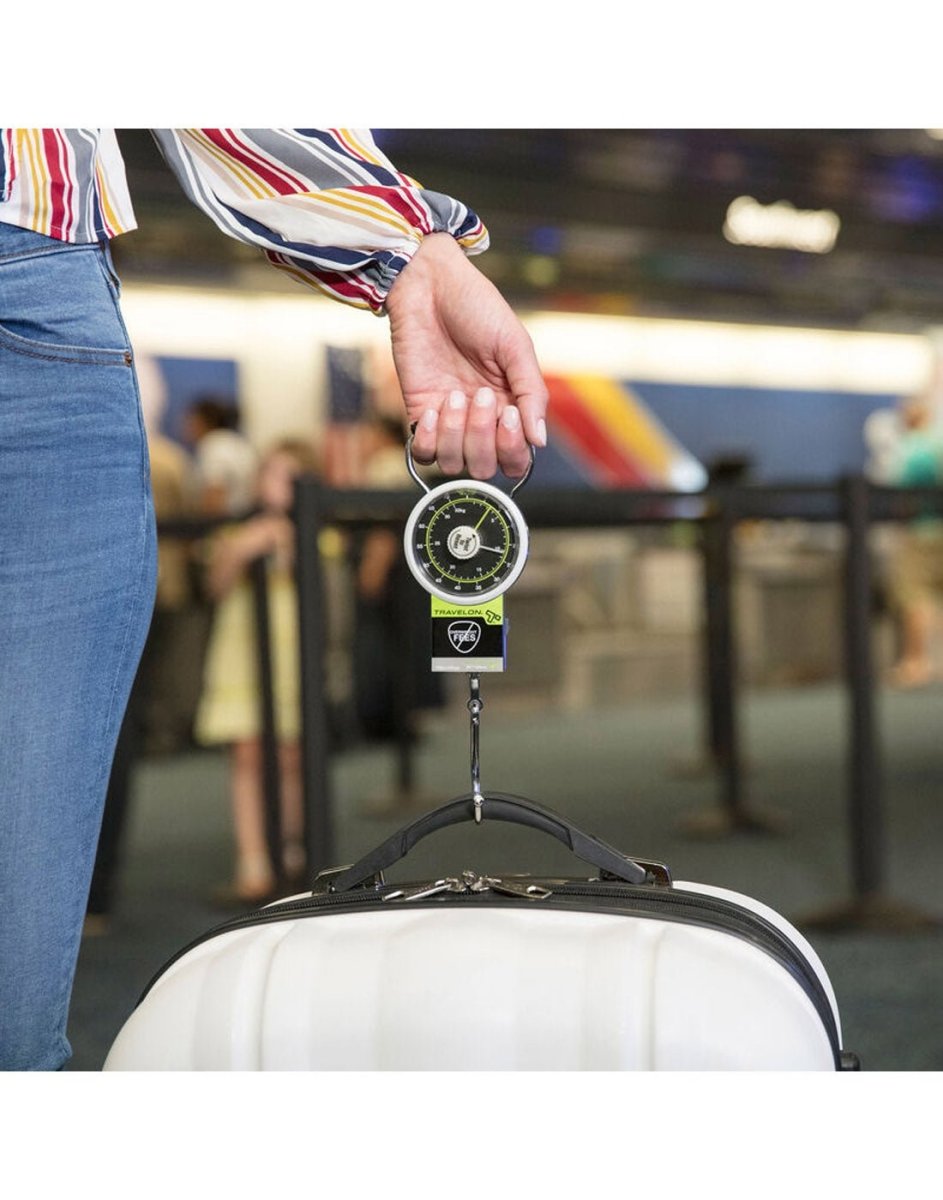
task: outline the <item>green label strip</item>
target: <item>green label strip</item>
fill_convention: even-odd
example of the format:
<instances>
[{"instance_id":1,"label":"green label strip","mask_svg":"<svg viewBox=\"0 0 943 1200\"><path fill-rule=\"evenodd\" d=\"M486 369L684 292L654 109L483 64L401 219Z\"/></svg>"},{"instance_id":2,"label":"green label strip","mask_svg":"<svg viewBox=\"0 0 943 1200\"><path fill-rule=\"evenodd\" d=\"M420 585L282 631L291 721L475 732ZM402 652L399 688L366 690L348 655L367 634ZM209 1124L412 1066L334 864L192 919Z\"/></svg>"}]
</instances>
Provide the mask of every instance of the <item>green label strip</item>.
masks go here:
<instances>
[{"instance_id":1,"label":"green label strip","mask_svg":"<svg viewBox=\"0 0 943 1200\"><path fill-rule=\"evenodd\" d=\"M431 614L433 618L459 618L463 617L483 619L488 625L500 625L504 618L503 596L499 596L483 605L458 605L446 602L434 596L431 599Z\"/></svg>"}]
</instances>

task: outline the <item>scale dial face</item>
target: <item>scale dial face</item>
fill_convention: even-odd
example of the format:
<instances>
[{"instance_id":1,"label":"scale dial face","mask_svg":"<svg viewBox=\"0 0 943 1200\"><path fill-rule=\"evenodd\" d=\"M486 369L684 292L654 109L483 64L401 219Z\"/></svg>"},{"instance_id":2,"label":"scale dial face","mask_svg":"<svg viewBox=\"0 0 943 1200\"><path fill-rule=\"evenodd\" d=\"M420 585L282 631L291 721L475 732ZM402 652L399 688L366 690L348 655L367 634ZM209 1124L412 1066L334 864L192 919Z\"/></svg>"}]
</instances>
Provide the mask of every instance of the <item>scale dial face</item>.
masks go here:
<instances>
[{"instance_id":1,"label":"scale dial face","mask_svg":"<svg viewBox=\"0 0 943 1200\"><path fill-rule=\"evenodd\" d=\"M404 538L404 549L410 569L421 585L433 595L456 604L474 605L492 599L509 588L523 569L528 549L527 527L520 510L510 497L492 485L472 480L448 482L430 490L415 506L407 522Z\"/></svg>"}]
</instances>

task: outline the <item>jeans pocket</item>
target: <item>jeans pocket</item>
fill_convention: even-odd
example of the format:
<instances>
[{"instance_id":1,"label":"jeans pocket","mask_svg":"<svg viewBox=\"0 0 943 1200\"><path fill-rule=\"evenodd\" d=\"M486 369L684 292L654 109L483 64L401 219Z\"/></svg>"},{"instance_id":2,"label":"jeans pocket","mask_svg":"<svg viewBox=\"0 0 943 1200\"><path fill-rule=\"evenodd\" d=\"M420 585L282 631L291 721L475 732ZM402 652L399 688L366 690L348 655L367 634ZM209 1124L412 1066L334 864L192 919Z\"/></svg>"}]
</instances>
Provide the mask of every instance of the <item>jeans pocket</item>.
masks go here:
<instances>
[{"instance_id":1,"label":"jeans pocket","mask_svg":"<svg viewBox=\"0 0 943 1200\"><path fill-rule=\"evenodd\" d=\"M117 287L112 284L100 245L73 246L62 243L62 248L0 261L0 347L26 357L103 365L131 365L131 349L117 305Z\"/></svg>"}]
</instances>

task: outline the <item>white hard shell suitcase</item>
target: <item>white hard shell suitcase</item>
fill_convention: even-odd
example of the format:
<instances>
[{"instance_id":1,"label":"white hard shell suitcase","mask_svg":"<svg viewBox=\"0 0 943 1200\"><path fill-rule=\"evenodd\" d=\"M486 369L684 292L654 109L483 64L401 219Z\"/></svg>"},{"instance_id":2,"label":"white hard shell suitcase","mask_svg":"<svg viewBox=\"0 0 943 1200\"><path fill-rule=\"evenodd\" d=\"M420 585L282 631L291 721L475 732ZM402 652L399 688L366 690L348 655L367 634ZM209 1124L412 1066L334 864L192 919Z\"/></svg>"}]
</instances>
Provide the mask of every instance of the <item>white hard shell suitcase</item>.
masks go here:
<instances>
[{"instance_id":1,"label":"white hard shell suitcase","mask_svg":"<svg viewBox=\"0 0 943 1200\"><path fill-rule=\"evenodd\" d=\"M434 829L475 817L473 796L455 799L402 829L353 866L321 873L311 893L278 902L216 928L174 957L153 980L112 1046L104 1070L815 1070L858 1069L857 1058L842 1051L838 1006L828 976L811 946L781 915L751 898L710 886L674 882L664 865L633 860L529 799L489 792L482 807L488 819L514 821L551 833L597 870L593 877L545 879L526 876L483 877L474 873L409 885L385 883L382 873Z\"/></svg>"}]
</instances>

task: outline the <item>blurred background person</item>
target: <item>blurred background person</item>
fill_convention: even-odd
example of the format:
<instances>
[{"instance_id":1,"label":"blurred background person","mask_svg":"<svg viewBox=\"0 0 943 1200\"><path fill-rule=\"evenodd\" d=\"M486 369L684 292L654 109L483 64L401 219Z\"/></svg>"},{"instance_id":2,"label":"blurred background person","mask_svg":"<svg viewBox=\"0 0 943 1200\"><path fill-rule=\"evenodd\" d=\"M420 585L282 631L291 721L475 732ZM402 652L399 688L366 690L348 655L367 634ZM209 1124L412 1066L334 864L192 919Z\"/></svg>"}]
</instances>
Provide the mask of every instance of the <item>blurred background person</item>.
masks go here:
<instances>
[{"instance_id":1,"label":"blurred background person","mask_svg":"<svg viewBox=\"0 0 943 1200\"><path fill-rule=\"evenodd\" d=\"M900 407L877 408L866 418L863 427L863 437L867 453L864 471L870 481L878 485L893 486L899 463L901 437L903 430Z\"/></svg>"},{"instance_id":2,"label":"blurred background person","mask_svg":"<svg viewBox=\"0 0 943 1200\"><path fill-rule=\"evenodd\" d=\"M139 675L146 675L142 714L145 754L171 753L189 746L192 726L192 705L185 704L179 682L185 676L192 651L186 636L187 615L194 602L194 579L191 566L191 543L185 538L158 528L158 579L154 613ZM166 385L157 362L143 355L138 362L139 387L147 436L156 516L159 526L197 515L197 482L192 461L180 444L163 434L161 424L167 401Z\"/></svg>"},{"instance_id":3,"label":"blurred background person","mask_svg":"<svg viewBox=\"0 0 943 1200\"><path fill-rule=\"evenodd\" d=\"M891 672L891 680L896 686L906 688L923 686L934 678L932 639L943 594L943 521L938 517L923 515L899 530L890 565L890 587L901 617L901 644L899 657ZM943 439L930 396L923 394L906 402L902 408L901 431L892 483L901 487L935 487L943 483Z\"/></svg>"},{"instance_id":4,"label":"blurred background person","mask_svg":"<svg viewBox=\"0 0 943 1200\"><path fill-rule=\"evenodd\" d=\"M300 744L300 694L296 588L294 580L294 528L290 515L295 477L319 470L319 459L313 444L300 439L283 439L271 447L261 458L257 480L258 512L237 526L224 527L211 541L208 576L209 593L218 605L207 655L203 693L197 713L195 733L200 744L230 746L230 789L234 842L233 881L217 890L214 900L246 907L271 897L281 869L288 883L300 881L304 866ZM247 573L250 564L260 557L269 557L268 592L275 713L279 750L283 863L272 864L266 836L259 688L254 603Z\"/></svg>"},{"instance_id":5,"label":"blurred background person","mask_svg":"<svg viewBox=\"0 0 943 1200\"><path fill-rule=\"evenodd\" d=\"M414 719L417 709L434 707L442 702L441 678L429 671L428 622L428 601L411 576L403 558L401 531L378 525L356 540L353 550L356 582L355 637L352 646L357 717L361 733L369 740L390 740L414 736ZM402 420L377 414L366 431L365 487L380 490L414 489L406 466L405 453L406 434Z\"/></svg>"},{"instance_id":6,"label":"blurred background person","mask_svg":"<svg viewBox=\"0 0 943 1200\"><path fill-rule=\"evenodd\" d=\"M212 393L202 393L188 407L183 418L182 435L192 454L192 468L195 515L211 518L244 516L254 503L258 461L258 453L240 430L240 410L234 398ZM188 567L190 578L186 615L181 624L179 642L181 651L175 675L178 703L186 726L188 743L194 744L193 726L202 687L204 667L214 616L215 604L208 581L208 541L198 538L190 544Z\"/></svg>"},{"instance_id":7,"label":"blurred background person","mask_svg":"<svg viewBox=\"0 0 943 1200\"><path fill-rule=\"evenodd\" d=\"M409 572L402 550L402 528L379 525L352 539L351 553L354 576L354 635L351 646L356 721L359 735L370 742L390 743L400 748L396 787L391 792L364 800L359 808L366 816L385 817L408 809L419 799L407 763L410 747L418 739L421 714L444 704L445 692L441 676L430 670L429 599ZM406 431L402 420L377 412L365 430L365 462L362 486L379 490L416 489L405 464Z\"/></svg>"},{"instance_id":8,"label":"blurred background person","mask_svg":"<svg viewBox=\"0 0 943 1200\"><path fill-rule=\"evenodd\" d=\"M193 449L199 499L198 508L207 516L238 515L246 512L252 505L259 458L248 439L239 431L239 410L234 400L207 394L197 398L185 413L183 432L185 440Z\"/></svg>"}]
</instances>

